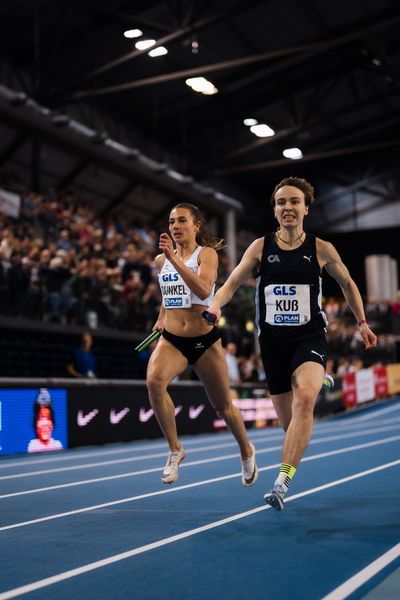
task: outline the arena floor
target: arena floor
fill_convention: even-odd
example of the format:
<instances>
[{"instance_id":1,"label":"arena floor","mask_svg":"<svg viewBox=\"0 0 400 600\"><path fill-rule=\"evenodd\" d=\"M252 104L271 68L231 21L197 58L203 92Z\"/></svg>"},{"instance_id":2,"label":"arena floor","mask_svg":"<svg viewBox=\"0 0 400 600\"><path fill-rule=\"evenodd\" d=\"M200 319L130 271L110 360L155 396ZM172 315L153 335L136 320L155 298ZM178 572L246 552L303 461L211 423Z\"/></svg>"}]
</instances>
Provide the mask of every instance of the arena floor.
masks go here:
<instances>
[{"instance_id":1,"label":"arena floor","mask_svg":"<svg viewBox=\"0 0 400 600\"><path fill-rule=\"evenodd\" d=\"M294 479L282 513L263 504L263 494L272 484L279 465L282 433L278 428L249 431L256 446L260 473L257 483L248 489L241 485L237 447L229 433L181 438L188 453L176 484L165 487L159 477L166 458L165 442L160 440L64 451L56 455L5 457L0 460L0 600L22 596L32 599L102 599L247 600L338 600L342 598L394 599L400 598L400 399L316 423L312 441Z\"/></svg>"}]
</instances>

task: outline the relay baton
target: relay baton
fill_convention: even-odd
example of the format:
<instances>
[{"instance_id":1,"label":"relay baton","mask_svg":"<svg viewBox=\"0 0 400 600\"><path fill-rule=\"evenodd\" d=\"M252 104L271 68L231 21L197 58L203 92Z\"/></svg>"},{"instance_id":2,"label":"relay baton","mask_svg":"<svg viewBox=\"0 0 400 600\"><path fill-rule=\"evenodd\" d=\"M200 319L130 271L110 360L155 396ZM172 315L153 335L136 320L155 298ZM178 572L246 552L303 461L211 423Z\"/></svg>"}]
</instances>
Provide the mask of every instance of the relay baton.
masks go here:
<instances>
[{"instance_id":1,"label":"relay baton","mask_svg":"<svg viewBox=\"0 0 400 600\"><path fill-rule=\"evenodd\" d=\"M216 320L216 315L206 310L201 313L201 314L204 319L210 324L214 324Z\"/></svg>"},{"instance_id":2,"label":"relay baton","mask_svg":"<svg viewBox=\"0 0 400 600\"><path fill-rule=\"evenodd\" d=\"M146 337L135 349L135 351L139 352L143 351L146 347L159 338L161 334L161 332L157 330L155 330L151 332L151 334Z\"/></svg>"}]
</instances>

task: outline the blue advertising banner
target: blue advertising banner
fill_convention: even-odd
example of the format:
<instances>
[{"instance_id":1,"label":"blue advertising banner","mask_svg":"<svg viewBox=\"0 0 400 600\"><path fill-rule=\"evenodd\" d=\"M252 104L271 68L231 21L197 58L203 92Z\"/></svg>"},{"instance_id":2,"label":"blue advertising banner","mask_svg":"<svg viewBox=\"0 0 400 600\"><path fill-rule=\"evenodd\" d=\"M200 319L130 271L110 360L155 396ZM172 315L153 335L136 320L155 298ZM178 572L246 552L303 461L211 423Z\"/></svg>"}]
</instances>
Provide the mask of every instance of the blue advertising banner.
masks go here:
<instances>
[{"instance_id":1,"label":"blue advertising banner","mask_svg":"<svg viewBox=\"0 0 400 600\"><path fill-rule=\"evenodd\" d=\"M0 454L27 453L58 450L67 447L67 393L65 389L52 389L46 388L24 389L0 389Z\"/></svg>"}]
</instances>

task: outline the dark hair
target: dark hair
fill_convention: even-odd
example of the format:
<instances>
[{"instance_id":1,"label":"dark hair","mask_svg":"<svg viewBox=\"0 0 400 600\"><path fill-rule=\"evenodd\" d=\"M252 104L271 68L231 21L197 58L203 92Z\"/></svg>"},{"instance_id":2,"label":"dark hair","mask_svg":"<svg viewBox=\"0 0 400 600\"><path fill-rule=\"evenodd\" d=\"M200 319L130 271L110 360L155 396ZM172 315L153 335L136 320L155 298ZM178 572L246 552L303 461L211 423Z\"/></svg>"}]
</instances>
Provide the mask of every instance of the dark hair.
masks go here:
<instances>
[{"instance_id":1,"label":"dark hair","mask_svg":"<svg viewBox=\"0 0 400 600\"><path fill-rule=\"evenodd\" d=\"M210 234L207 230L205 226L205 220L201 215L198 207L190 203L183 202L178 204L171 209L171 213L175 209L185 209L189 210L193 218L193 221L197 224L199 224L199 229L196 235L196 242L201 246L205 246L213 248L218 251L225 247L224 239L218 238Z\"/></svg>"},{"instance_id":2,"label":"dark hair","mask_svg":"<svg viewBox=\"0 0 400 600\"><path fill-rule=\"evenodd\" d=\"M34 414L33 425L36 432L36 424L41 408L44 407L49 410L51 420L54 427L55 423L55 420L53 408L50 394L46 388L41 388L39 391L34 403Z\"/></svg>"},{"instance_id":3,"label":"dark hair","mask_svg":"<svg viewBox=\"0 0 400 600\"><path fill-rule=\"evenodd\" d=\"M314 200L314 189L312 185L304 179L292 176L280 181L276 186L271 196L271 203L272 207L275 207L275 195L278 190L285 186L292 186L296 187L301 190L304 194L305 200L305 205L309 208Z\"/></svg>"}]
</instances>

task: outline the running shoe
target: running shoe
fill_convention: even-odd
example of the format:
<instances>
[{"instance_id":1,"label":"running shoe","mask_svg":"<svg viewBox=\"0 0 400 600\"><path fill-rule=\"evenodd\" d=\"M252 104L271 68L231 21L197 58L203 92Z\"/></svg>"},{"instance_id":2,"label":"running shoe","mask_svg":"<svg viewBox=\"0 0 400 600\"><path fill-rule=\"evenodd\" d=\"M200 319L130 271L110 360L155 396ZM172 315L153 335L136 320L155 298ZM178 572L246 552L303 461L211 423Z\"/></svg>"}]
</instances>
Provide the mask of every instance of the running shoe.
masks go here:
<instances>
[{"instance_id":1,"label":"running shoe","mask_svg":"<svg viewBox=\"0 0 400 600\"><path fill-rule=\"evenodd\" d=\"M185 451L182 446L179 451L169 452L166 464L162 473L161 480L166 484L170 484L174 482L178 479L179 473L179 465L184 459L186 455Z\"/></svg>"},{"instance_id":2,"label":"running shoe","mask_svg":"<svg viewBox=\"0 0 400 600\"><path fill-rule=\"evenodd\" d=\"M326 373L325 374L322 386L324 389L329 390L334 388L334 380L332 376Z\"/></svg>"},{"instance_id":3,"label":"running shoe","mask_svg":"<svg viewBox=\"0 0 400 600\"><path fill-rule=\"evenodd\" d=\"M284 500L285 492L282 486L276 483L271 490L264 495L264 499L267 504L279 511L282 511L284 507Z\"/></svg>"},{"instance_id":4,"label":"running shoe","mask_svg":"<svg viewBox=\"0 0 400 600\"><path fill-rule=\"evenodd\" d=\"M242 470L242 482L244 486L249 486L253 484L257 480L258 476L258 469L256 463L256 453L254 445L250 443L252 450L252 454L250 458L245 460L241 460Z\"/></svg>"}]
</instances>

